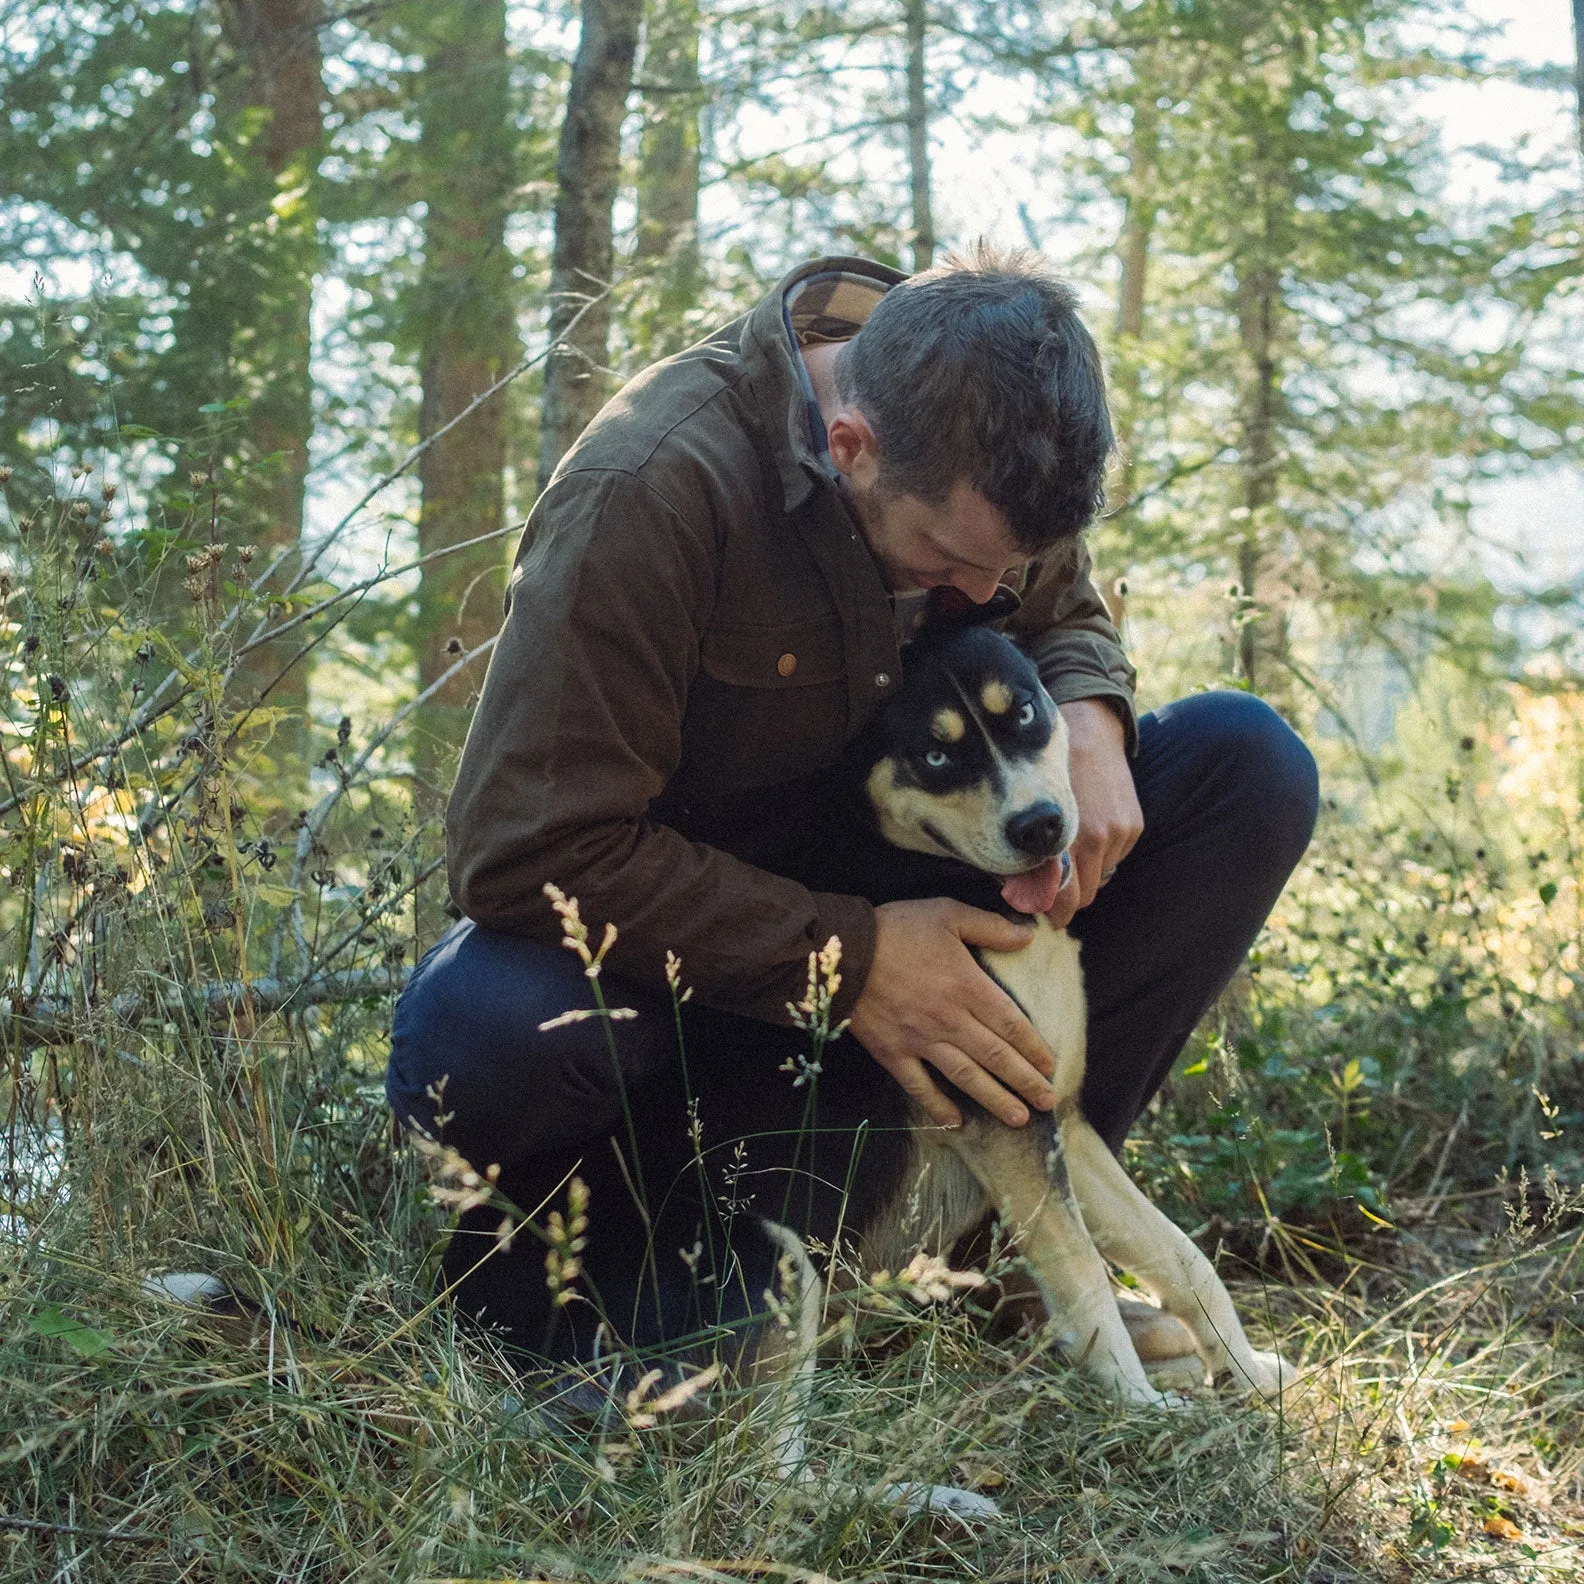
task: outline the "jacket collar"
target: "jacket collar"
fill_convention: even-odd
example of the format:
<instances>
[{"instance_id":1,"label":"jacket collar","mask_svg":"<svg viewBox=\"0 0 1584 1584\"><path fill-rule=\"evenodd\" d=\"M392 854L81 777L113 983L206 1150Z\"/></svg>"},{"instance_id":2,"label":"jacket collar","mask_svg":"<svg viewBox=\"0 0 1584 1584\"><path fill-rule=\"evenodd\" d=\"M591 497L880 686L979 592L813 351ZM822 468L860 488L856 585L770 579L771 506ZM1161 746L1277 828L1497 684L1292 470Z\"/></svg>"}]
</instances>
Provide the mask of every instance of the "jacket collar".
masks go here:
<instances>
[{"instance_id":1,"label":"jacket collar","mask_svg":"<svg viewBox=\"0 0 1584 1584\"><path fill-rule=\"evenodd\" d=\"M744 339L752 387L763 430L772 451L788 511L804 503L818 481L827 478L821 456L812 442L802 376L794 360L799 356L787 336L784 308L785 296L792 287L814 275L839 271L873 279L888 290L908 277L904 273L884 265L853 257L835 256L809 261L790 272L748 315Z\"/></svg>"}]
</instances>

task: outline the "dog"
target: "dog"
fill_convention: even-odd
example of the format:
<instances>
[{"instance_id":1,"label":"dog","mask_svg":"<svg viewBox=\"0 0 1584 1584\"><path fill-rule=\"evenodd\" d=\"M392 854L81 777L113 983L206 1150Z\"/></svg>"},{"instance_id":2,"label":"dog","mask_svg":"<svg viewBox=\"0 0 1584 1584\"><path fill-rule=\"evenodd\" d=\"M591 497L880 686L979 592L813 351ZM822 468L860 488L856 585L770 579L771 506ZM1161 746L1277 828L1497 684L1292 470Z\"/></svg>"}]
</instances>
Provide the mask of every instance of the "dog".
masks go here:
<instances>
[{"instance_id":1,"label":"dog","mask_svg":"<svg viewBox=\"0 0 1584 1584\"><path fill-rule=\"evenodd\" d=\"M927 631L909 647L903 685L857 738L839 772L822 772L786 792L781 848L753 860L817 890L843 891L881 902L943 896L1033 919L1033 940L1019 952L977 952L983 968L1021 1007L1054 1054L1054 1109L1012 1129L952 1089L965 1125L939 1129L850 1038L811 1053L808 1033L720 1015L691 1024L681 1006L682 1070L633 1093L633 1117L602 1147L582 1146L553 1172L581 1176L590 1191L578 1299L547 1310L542 1356L587 1363L731 1353L749 1371L807 1381L828 1279L809 1251L865 1271L902 1270L920 1251L942 1256L993 1211L1025 1260L1043 1298L1055 1344L1085 1374L1122 1402L1166 1408L1182 1401L1152 1384L1117 1307L1106 1261L1126 1271L1190 1332L1209 1370L1249 1395L1275 1396L1288 1377L1278 1357L1252 1348L1225 1288L1204 1253L1140 1192L1081 1112L1086 1017L1079 942L1044 918L1066 876L1078 824L1064 721L1030 660L1009 638L971 620ZM948 1487L897 1487L897 1500L953 1511L978 1511ZM777 1451L788 1470L802 1458L797 1417ZM767 1309L796 1317L780 1329L766 1325Z\"/></svg>"},{"instance_id":2,"label":"dog","mask_svg":"<svg viewBox=\"0 0 1584 1584\"><path fill-rule=\"evenodd\" d=\"M1069 774L1067 727L1029 659L1006 636L971 624L912 656L903 688L866 735L857 763L878 832L895 848L957 861L998 880L1005 909L1033 919L1033 940L1019 952L976 951L983 969L1015 1000L1055 1055L1053 1112L1011 1129L969 1102L961 1130L931 1128L917 1111L910 1114L910 1159L895 1193L860 1234L862 1259L868 1267L896 1269L908 1256L905 1207L922 1199L940 1206L938 1249L945 1251L989 1209L1009 1228L1039 1287L1061 1348L1097 1383L1122 1401L1163 1407L1174 1399L1151 1384L1118 1309L1105 1261L1129 1273L1191 1333L1211 1372L1249 1393L1274 1396L1285 1379L1280 1359L1251 1347L1224 1285L1198 1246L1141 1193L1083 1115L1079 1099L1084 1076L1086 1009L1078 941L1045 917L1067 876L1079 816Z\"/></svg>"}]
</instances>

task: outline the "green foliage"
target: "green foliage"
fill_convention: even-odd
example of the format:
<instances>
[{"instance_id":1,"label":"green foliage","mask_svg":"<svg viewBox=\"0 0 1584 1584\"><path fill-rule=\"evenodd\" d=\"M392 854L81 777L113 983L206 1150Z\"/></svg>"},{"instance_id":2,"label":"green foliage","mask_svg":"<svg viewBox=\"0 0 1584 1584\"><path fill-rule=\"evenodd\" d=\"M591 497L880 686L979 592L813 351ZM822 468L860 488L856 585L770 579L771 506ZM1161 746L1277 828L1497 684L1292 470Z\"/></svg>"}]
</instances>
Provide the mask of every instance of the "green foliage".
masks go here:
<instances>
[{"instance_id":1,"label":"green foliage","mask_svg":"<svg viewBox=\"0 0 1584 1584\"><path fill-rule=\"evenodd\" d=\"M1427 530L1458 531L1475 485L1511 465L1575 450L1584 433L1577 359L1532 360L1534 319L1579 271L1578 232L1515 210L1461 213L1444 197L1445 167L1434 133L1416 120L1414 94L1436 78L1480 76L1479 62L1401 43L1399 31L1424 19L1410 0L1360 0L1343 6L1286 0L1272 6L1129 5L1124 12L1136 46L1081 59L1065 120L1083 135L1084 169L1148 244L1139 261L1141 318L1118 338L1115 379L1129 459L1118 505L1102 543L1113 562L1197 567L1240 586L1242 625L1228 640L1247 666L1258 651L1277 666L1265 687L1287 705L1313 682L1286 639L1292 611L1321 612L1330 633L1390 644L1447 645L1478 669L1511 661L1487 624L1470 644L1468 599L1491 601L1453 566L1427 576Z\"/></svg>"}]
</instances>

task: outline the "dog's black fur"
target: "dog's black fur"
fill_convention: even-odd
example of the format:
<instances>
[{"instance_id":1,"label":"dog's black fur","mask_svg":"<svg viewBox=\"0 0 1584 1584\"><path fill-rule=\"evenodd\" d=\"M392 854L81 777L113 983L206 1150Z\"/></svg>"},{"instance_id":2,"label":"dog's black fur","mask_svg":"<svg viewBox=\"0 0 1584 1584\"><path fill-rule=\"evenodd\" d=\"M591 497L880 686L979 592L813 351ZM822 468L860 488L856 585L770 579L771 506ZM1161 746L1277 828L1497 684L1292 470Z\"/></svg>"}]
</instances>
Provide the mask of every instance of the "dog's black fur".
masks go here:
<instances>
[{"instance_id":1,"label":"dog's black fur","mask_svg":"<svg viewBox=\"0 0 1584 1584\"><path fill-rule=\"evenodd\" d=\"M683 1060L672 1077L631 1092L634 1122L502 1182L522 1209L531 1210L574 1169L590 1188L590 1220L578 1301L555 1309L536 1262L486 1262L469 1278L468 1307L522 1314L525 1298L540 1306L536 1321L508 1340L526 1353L558 1362L588 1361L626 1347L647 1357L714 1347L729 1352L750 1334L776 1278L783 1247L763 1229L765 1219L789 1228L818 1250L867 1225L896 1192L910 1161L905 1094L850 1036L825 1048L817 1077L805 1074L810 1038L800 1030L714 1013L702 1020L685 1007ZM780 793L786 816L780 850L752 855L761 866L820 890L861 895L876 903L944 896L1012 916L1000 893L1001 881L955 860L900 849L881 838L864 785L877 762L890 758L925 790L950 791L993 770L970 756L938 770L922 762L932 715L956 697L946 690L945 671L1004 682L1020 700L1036 700L1036 718L1022 725L1023 748L1040 749L1051 739L1053 708L1031 663L1009 640L982 626L957 624L929 632L909 647L905 684L855 741L843 764ZM445 1270L453 1280L480 1257L479 1238L455 1240ZM480 1233L500 1220L488 1210L474 1212L463 1224ZM491 1283L520 1284L491 1303ZM951 1091L966 1114L980 1114L968 1097ZM689 1127L696 1114L702 1148L695 1152ZM1051 1118L1037 1114L1029 1127L1049 1131Z\"/></svg>"}]
</instances>

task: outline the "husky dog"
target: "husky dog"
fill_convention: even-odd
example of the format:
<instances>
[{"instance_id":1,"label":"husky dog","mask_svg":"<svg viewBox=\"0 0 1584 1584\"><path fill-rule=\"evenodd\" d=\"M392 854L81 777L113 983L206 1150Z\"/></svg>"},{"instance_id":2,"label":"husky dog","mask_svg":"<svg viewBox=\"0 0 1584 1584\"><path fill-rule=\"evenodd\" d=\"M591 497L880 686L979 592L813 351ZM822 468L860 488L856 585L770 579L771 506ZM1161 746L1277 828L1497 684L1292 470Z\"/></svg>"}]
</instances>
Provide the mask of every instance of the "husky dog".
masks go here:
<instances>
[{"instance_id":1,"label":"husky dog","mask_svg":"<svg viewBox=\"0 0 1584 1584\"><path fill-rule=\"evenodd\" d=\"M1030 662L1007 637L972 625L924 648L911 664L903 688L864 737L857 763L879 833L895 847L957 861L998 880L1004 910L1034 917L1034 939L1023 951L977 953L984 968L1018 1003L1055 1055L1054 1110L1014 1130L968 1102L961 1130L933 1129L911 1110L909 1159L892 1194L856 1232L867 1264L893 1269L908 1256L906 1208L927 1199L940 1207L938 1245L942 1250L993 1208L1027 1260L1065 1351L1099 1383L1124 1401L1159 1404L1165 1399L1149 1381L1119 1313L1105 1261L1127 1272L1188 1327L1211 1370L1249 1391L1272 1395L1281 1385L1280 1361L1251 1347L1222 1282L1198 1247L1140 1192L1082 1114L1079 1099L1085 1068L1085 1003L1078 941L1043 917L1065 880L1079 817L1069 777L1067 728Z\"/></svg>"}]
</instances>

